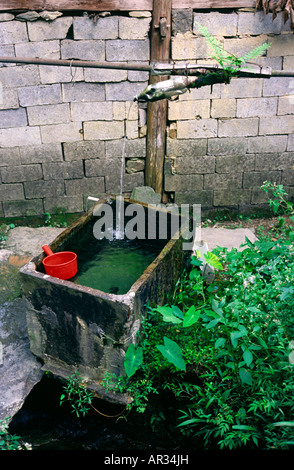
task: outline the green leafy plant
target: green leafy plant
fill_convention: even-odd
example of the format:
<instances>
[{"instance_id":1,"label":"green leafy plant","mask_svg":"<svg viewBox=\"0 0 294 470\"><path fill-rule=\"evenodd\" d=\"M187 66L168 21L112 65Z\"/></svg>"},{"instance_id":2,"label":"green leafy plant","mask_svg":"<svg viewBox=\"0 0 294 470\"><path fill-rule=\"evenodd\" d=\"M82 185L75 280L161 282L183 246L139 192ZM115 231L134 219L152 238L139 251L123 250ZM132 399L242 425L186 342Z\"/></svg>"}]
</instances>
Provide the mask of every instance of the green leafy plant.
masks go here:
<instances>
[{"instance_id":1,"label":"green leafy plant","mask_svg":"<svg viewBox=\"0 0 294 470\"><path fill-rule=\"evenodd\" d=\"M265 51L269 49L270 45L271 44L265 43L255 48L241 57L237 57L233 54L225 50L219 40L218 40L210 34L207 28L198 23L197 23L200 33L205 37L208 44L214 52L212 58L218 62L224 70L228 72L231 76L235 75L239 71L242 66L246 66L246 63L263 55Z\"/></svg>"},{"instance_id":2,"label":"green leafy plant","mask_svg":"<svg viewBox=\"0 0 294 470\"><path fill-rule=\"evenodd\" d=\"M92 392L87 389L85 381L83 381L79 373L75 372L73 375L69 376L66 383L63 387L65 393L61 395L60 400L60 406L68 400L73 410L77 417L84 416L90 410L92 400L94 396Z\"/></svg>"},{"instance_id":3,"label":"green leafy plant","mask_svg":"<svg viewBox=\"0 0 294 470\"><path fill-rule=\"evenodd\" d=\"M287 449L294 446L294 404L293 400L294 380L293 358L294 316L294 252L292 227L282 227L278 229L275 237L262 235L253 243L247 238L242 250L218 248L212 251L215 257L207 256L206 260L223 269L217 271L213 284L207 285L201 271L201 261L197 256L192 257L190 268L184 271L167 306L148 307L148 314L143 320L137 346L129 349L134 363L136 347L142 348L135 372L129 377L108 377L108 385L121 392L128 392L132 398L128 407L141 413L150 408L152 419L152 427L167 420L167 412L177 416L179 430L184 437L193 438L198 444L201 439L204 448L234 449L248 447ZM274 198L287 200L284 190L280 187ZM174 402L172 411L165 409L165 402Z\"/></svg>"},{"instance_id":4,"label":"green leafy plant","mask_svg":"<svg viewBox=\"0 0 294 470\"><path fill-rule=\"evenodd\" d=\"M14 450L29 450L32 448L29 444L21 442L21 440L20 436L10 434L9 431L9 421L10 417L8 417L3 420L0 420L0 451L7 450L13 451Z\"/></svg>"}]
</instances>

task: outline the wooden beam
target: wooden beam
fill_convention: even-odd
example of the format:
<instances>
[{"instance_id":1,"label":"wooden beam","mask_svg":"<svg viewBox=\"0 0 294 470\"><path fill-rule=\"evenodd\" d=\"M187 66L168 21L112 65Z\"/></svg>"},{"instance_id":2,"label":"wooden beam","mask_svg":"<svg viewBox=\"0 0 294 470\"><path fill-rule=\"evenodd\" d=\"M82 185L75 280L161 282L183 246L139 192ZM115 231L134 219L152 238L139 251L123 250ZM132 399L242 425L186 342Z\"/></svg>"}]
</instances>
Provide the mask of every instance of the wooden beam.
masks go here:
<instances>
[{"instance_id":1,"label":"wooden beam","mask_svg":"<svg viewBox=\"0 0 294 470\"><path fill-rule=\"evenodd\" d=\"M0 0L0 11L10 11L35 10L40 11L44 10L69 11L120 11L143 10L152 11L153 4L153 0ZM194 9L229 9L255 7L255 0L172 0L172 8L179 9L191 8Z\"/></svg>"},{"instance_id":2,"label":"wooden beam","mask_svg":"<svg viewBox=\"0 0 294 470\"><path fill-rule=\"evenodd\" d=\"M145 177L145 184L152 187L158 193L163 195L163 172L165 153L166 133L167 111L167 99L161 101L153 102L148 104L147 121L147 147ZM170 60L171 26L171 20L172 0L154 0L153 7L153 16L151 30L151 61L155 61L164 62ZM166 76L152 76L149 83L156 83L167 78Z\"/></svg>"},{"instance_id":3,"label":"wooden beam","mask_svg":"<svg viewBox=\"0 0 294 470\"><path fill-rule=\"evenodd\" d=\"M23 10L34 10L41 11L45 10L52 11L114 11L152 10L152 0L0 0L0 11L7 11L12 10L16 11Z\"/></svg>"}]
</instances>

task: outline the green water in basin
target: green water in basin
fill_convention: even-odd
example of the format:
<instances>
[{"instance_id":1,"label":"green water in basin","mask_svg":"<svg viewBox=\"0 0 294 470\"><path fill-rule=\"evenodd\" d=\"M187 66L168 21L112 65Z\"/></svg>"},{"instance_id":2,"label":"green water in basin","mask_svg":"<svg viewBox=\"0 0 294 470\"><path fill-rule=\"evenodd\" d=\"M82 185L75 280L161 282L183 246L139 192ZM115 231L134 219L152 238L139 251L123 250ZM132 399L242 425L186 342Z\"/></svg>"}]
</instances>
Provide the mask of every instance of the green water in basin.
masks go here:
<instances>
[{"instance_id":1,"label":"green water in basin","mask_svg":"<svg viewBox=\"0 0 294 470\"><path fill-rule=\"evenodd\" d=\"M154 260L161 250L158 246L149 246L138 241L118 240L109 241L103 240L96 243L92 241L92 246L89 246L87 250L78 250L78 272L74 280L75 283L85 286L100 290L107 293L119 294L123 294L127 293L136 280L142 275L144 271Z\"/></svg>"}]
</instances>

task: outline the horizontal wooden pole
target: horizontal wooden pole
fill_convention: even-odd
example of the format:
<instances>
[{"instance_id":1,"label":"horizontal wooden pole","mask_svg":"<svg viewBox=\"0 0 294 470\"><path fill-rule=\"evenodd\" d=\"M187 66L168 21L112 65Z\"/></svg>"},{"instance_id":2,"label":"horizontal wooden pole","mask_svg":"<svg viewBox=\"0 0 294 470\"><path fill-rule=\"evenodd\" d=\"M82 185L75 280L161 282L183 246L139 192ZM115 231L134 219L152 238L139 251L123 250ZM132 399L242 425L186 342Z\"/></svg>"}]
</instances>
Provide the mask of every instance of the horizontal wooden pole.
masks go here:
<instances>
[{"instance_id":1,"label":"horizontal wooden pole","mask_svg":"<svg viewBox=\"0 0 294 470\"><path fill-rule=\"evenodd\" d=\"M32 10L41 11L45 10L54 11L130 11L146 10L152 12L153 0L0 0L0 11L15 11ZM172 8L177 9L184 9L188 8L197 9L229 9L255 7L255 0L172 0Z\"/></svg>"}]
</instances>

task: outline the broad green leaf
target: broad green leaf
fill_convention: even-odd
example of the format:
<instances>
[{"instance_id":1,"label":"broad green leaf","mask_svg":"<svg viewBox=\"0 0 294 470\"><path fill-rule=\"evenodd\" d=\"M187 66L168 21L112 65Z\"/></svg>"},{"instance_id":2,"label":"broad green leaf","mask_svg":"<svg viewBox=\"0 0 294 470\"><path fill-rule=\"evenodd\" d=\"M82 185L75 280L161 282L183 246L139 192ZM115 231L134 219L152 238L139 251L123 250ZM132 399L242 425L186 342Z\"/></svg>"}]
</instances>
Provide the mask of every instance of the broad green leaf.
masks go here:
<instances>
[{"instance_id":1,"label":"broad green leaf","mask_svg":"<svg viewBox=\"0 0 294 470\"><path fill-rule=\"evenodd\" d=\"M184 319L184 315L180 308L176 306L172 305L171 308L174 315L182 320Z\"/></svg>"},{"instance_id":2,"label":"broad green leaf","mask_svg":"<svg viewBox=\"0 0 294 470\"><path fill-rule=\"evenodd\" d=\"M238 339L242 337L247 334L247 330L245 329L241 330L243 331L237 330L234 331L230 334L231 342L234 348L236 347L238 343Z\"/></svg>"},{"instance_id":3,"label":"broad green leaf","mask_svg":"<svg viewBox=\"0 0 294 470\"><path fill-rule=\"evenodd\" d=\"M212 299L211 305L214 312L221 316L223 316L223 311L221 307L220 308L220 304L216 299Z\"/></svg>"},{"instance_id":4,"label":"broad green leaf","mask_svg":"<svg viewBox=\"0 0 294 470\"><path fill-rule=\"evenodd\" d=\"M172 308L167 306L163 306L161 307L157 307L156 310L159 313L163 316L163 321L170 323L177 324L181 323L182 321L178 317L174 315Z\"/></svg>"},{"instance_id":5,"label":"broad green leaf","mask_svg":"<svg viewBox=\"0 0 294 470\"><path fill-rule=\"evenodd\" d=\"M165 358L174 365L181 370L186 370L186 365L182 355L182 352L180 347L177 343L170 339L164 336L164 345L157 345L158 350L162 353Z\"/></svg>"},{"instance_id":6,"label":"broad green leaf","mask_svg":"<svg viewBox=\"0 0 294 470\"><path fill-rule=\"evenodd\" d=\"M239 374L241 381L243 384L252 385L252 377L250 373L246 369L242 368L239 369Z\"/></svg>"},{"instance_id":7,"label":"broad green leaf","mask_svg":"<svg viewBox=\"0 0 294 470\"><path fill-rule=\"evenodd\" d=\"M272 423L273 426L279 426L294 427L294 421L282 421L280 422Z\"/></svg>"},{"instance_id":8,"label":"broad green leaf","mask_svg":"<svg viewBox=\"0 0 294 470\"><path fill-rule=\"evenodd\" d=\"M188 327L192 325L196 322L197 322L200 316L200 310L195 310L195 306L193 304L186 313L184 319L183 323L183 327Z\"/></svg>"},{"instance_id":9,"label":"broad green leaf","mask_svg":"<svg viewBox=\"0 0 294 470\"><path fill-rule=\"evenodd\" d=\"M248 425L232 425L232 429L240 430L245 431L256 431L256 428L253 427Z\"/></svg>"},{"instance_id":10,"label":"broad green leaf","mask_svg":"<svg viewBox=\"0 0 294 470\"><path fill-rule=\"evenodd\" d=\"M245 351L243 353L243 358L247 366L251 366L249 365L251 364L253 360L253 356L250 350L249 349L245 349Z\"/></svg>"},{"instance_id":11,"label":"broad green leaf","mask_svg":"<svg viewBox=\"0 0 294 470\"><path fill-rule=\"evenodd\" d=\"M214 253L208 252L204 254L204 257L207 264L208 264L215 269L222 269L223 267L219 259Z\"/></svg>"},{"instance_id":12,"label":"broad green leaf","mask_svg":"<svg viewBox=\"0 0 294 470\"><path fill-rule=\"evenodd\" d=\"M125 370L128 377L130 377L135 374L135 373L141 365L143 361L143 350L141 347L137 347L133 344L131 344L128 348L125 355L124 364Z\"/></svg>"},{"instance_id":13,"label":"broad green leaf","mask_svg":"<svg viewBox=\"0 0 294 470\"><path fill-rule=\"evenodd\" d=\"M226 342L226 339L224 338L218 338L220 339L216 340L214 347L217 349L222 347Z\"/></svg>"}]
</instances>

